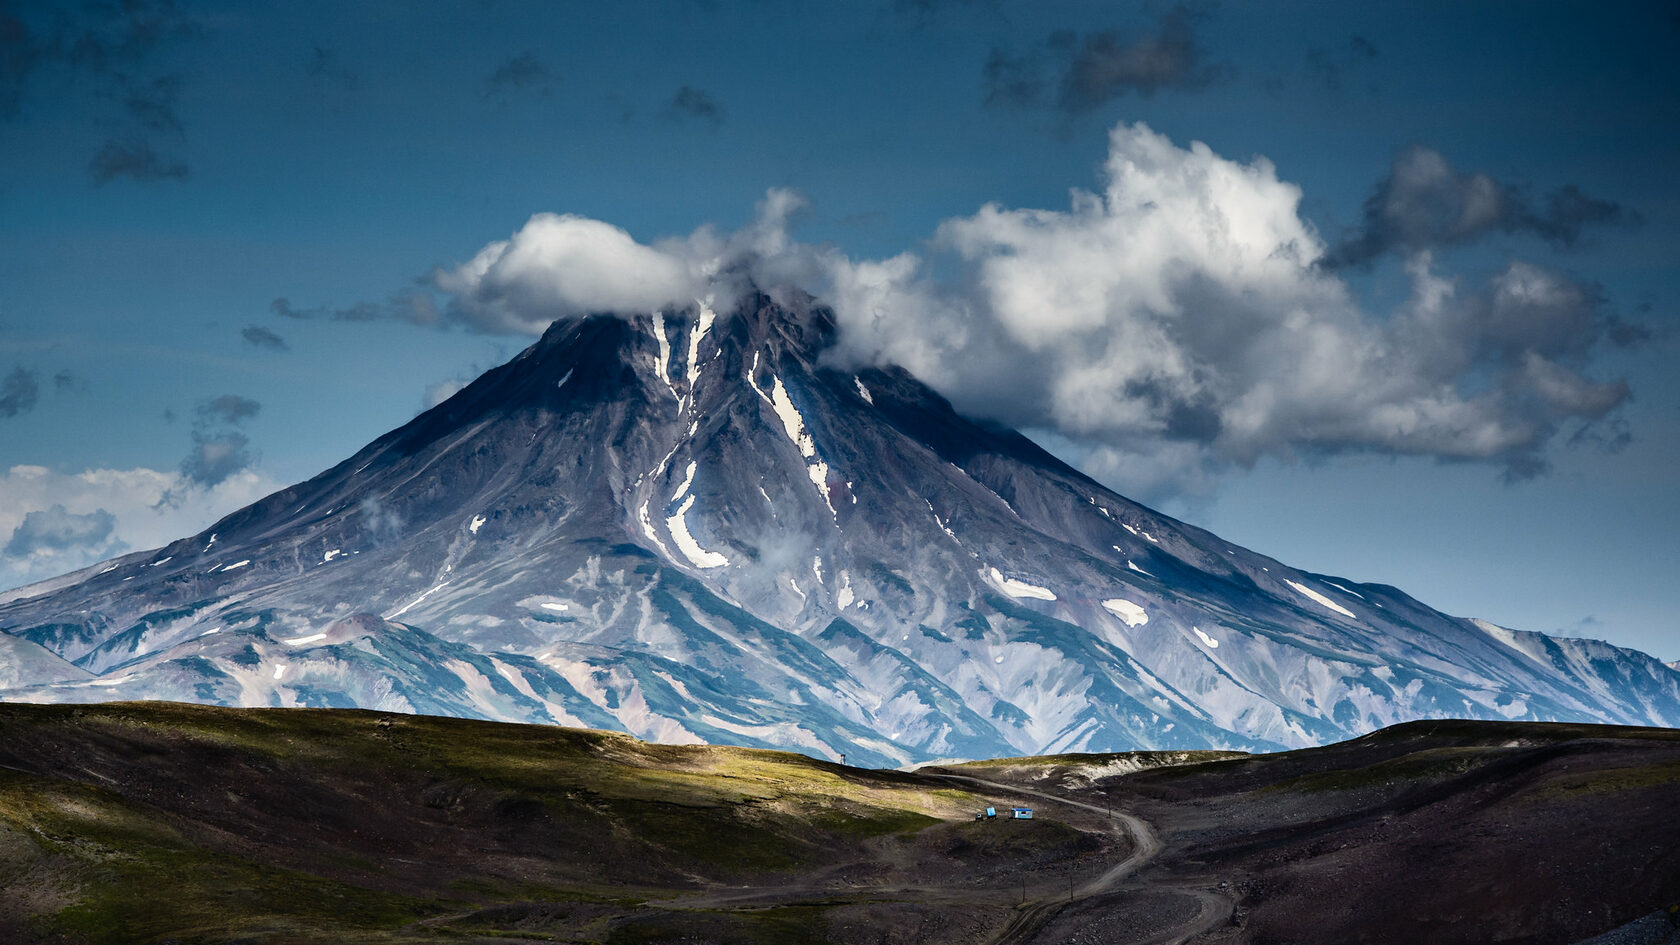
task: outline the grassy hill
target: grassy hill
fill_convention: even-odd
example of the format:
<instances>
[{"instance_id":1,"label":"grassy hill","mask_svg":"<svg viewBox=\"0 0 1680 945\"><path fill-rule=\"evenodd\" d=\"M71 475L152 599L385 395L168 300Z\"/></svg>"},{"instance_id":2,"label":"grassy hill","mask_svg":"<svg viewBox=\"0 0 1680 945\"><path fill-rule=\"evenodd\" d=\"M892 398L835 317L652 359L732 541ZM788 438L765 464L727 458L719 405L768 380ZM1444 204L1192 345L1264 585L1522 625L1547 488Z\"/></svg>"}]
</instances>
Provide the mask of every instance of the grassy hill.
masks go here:
<instances>
[{"instance_id":1,"label":"grassy hill","mask_svg":"<svg viewBox=\"0 0 1680 945\"><path fill-rule=\"evenodd\" d=\"M846 885L940 884L985 891L987 879L1018 886L1017 865L1049 869L1102 853L1112 842L1060 823L1039 824L1035 830L972 822L972 810L992 802L934 779L899 772L852 769L797 754L723 747L654 745L615 733L342 710L249 710L162 703L119 703L89 706L0 705L0 939L10 941L426 941L522 932L565 941L634 941L668 927L701 926L737 940L816 940L809 915ZM698 893L743 887L779 890L806 885L816 905L681 904Z\"/></svg>"},{"instance_id":2,"label":"grassy hill","mask_svg":"<svg viewBox=\"0 0 1680 945\"><path fill-rule=\"evenodd\" d=\"M345 710L221 708L163 703L114 703L91 706L0 704L0 940L7 943L638 942L818 943L1139 942L1196 935L1196 943L1510 943L1570 945L1680 901L1680 731L1599 726L1447 721L1407 724L1325 748L1283 753L1153 752L992 760L912 772L854 769L791 753L721 747L652 745L618 733ZM1033 821L975 821L976 809L1022 803L1037 809Z\"/></svg>"}]
</instances>

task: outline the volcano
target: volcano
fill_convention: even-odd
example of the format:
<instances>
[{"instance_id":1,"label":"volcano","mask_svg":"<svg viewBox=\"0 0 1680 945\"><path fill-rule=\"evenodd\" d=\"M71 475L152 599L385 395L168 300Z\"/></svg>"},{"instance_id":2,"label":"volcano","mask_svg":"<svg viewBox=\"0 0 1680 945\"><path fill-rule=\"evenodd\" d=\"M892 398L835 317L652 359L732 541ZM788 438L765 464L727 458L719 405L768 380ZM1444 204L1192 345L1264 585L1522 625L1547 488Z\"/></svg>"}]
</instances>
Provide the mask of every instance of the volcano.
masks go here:
<instances>
[{"instance_id":1,"label":"volcano","mask_svg":"<svg viewBox=\"0 0 1680 945\"><path fill-rule=\"evenodd\" d=\"M559 320L520 355L326 472L238 511L191 538L0 595L0 700L48 702L164 699L248 706L334 706L610 728L653 740L783 748L879 766L941 758L1166 748L1270 750L1327 743L1401 721L1442 717L1680 725L1680 673L1641 652L1443 615L1391 587L1300 571L1118 496L1006 427L963 417L931 389L898 367L847 368L837 357L834 314L812 300L750 292L734 306Z\"/></svg>"}]
</instances>

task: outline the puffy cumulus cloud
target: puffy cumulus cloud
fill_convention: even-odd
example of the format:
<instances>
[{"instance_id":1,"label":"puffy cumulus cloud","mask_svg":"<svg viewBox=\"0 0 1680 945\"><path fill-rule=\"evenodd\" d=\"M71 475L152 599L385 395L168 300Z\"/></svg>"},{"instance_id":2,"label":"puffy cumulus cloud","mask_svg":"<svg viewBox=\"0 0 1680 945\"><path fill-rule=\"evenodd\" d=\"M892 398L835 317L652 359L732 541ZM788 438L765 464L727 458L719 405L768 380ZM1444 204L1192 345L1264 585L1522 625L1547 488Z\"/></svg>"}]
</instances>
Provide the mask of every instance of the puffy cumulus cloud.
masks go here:
<instances>
[{"instance_id":1,"label":"puffy cumulus cloud","mask_svg":"<svg viewBox=\"0 0 1680 945\"><path fill-rule=\"evenodd\" d=\"M28 511L0 553L10 558L41 557L53 558L74 550L103 557L125 550L126 546L112 539L115 517L102 507L86 514L70 513L62 504L54 504L47 509Z\"/></svg>"},{"instance_id":2,"label":"puffy cumulus cloud","mask_svg":"<svg viewBox=\"0 0 1680 945\"><path fill-rule=\"evenodd\" d=\"M208 489L190 487L177 472L149 469L91 469L74 473L57 472L40 466L22 465L0 472L0 536L9 536L0 552L0 589L15 587L77 569L131 549L154 548L198 531L221 517L272 492L281 485L247 469ZM175 505L162 501L172 492L179 498Z\"/></svg>"},{"instance_id":3,"label":"puffy cumulus cloud","mask_svg":"<svg viewBox=\"0 0 1680 945\"><path fill-rule=\"evenodd\" d=\"M1470 292L1435 274L1426 254L1413 260L1413 295L1401 311L1377 318L1363 309L1343 281L1321 265L1327 249L1298 211L1302 193L1262 157L1245 163L1225 159L1198 142L1184 149L1139 123L1113 129L1102 192L1075 191L1067 211L985 208L941 225L934 245L961 260L965 290L931 290L910 259L861 267L868 303L835 295L852 344L927 373L957 403L1026 427L1051 430L1093 447L1088 465L1131 487L1161 486L1170 475L1193 476L1262 457L1363 451L1498 463L1514 476L1542 469L1539 453L1562 423L1598 421L1628 397L1625 384L1595 382L1585 375L1591 351L1608 324L1597 294L1542 268L1518 263ZM930 295L927 318L889 311L907 296Z\"/></svg>"},{"instance_id":4,"label":"puffy cumulus cloud","mask_svg":"<svg viewBox=\"0 0 1680 945\"><path fill-rule=\"evenodd\" d=\"M1298 211L1303 194L1264 158L1230 161L1199 142L1182 147L1140 123L1112 130L1100 191L1074 190L1066 210L1012 209L991 205L941 224L925 251L865 261L790 239L787 225L801 202L792 192L771 191L752 225L729 235L701 229L684 238L643 245L615 226L578 217L539 215L509 240L491 244L469 263L435 278L453 313L486 330L538 333L555 317L605 311L648 311L711 295L719 305L749 280L767 289L795 285L833 306L842 329L834 357L850 363L891 362L908 368L968 412L991 416L1028 430L1113 484L1146 498L1205 488L1221 471L1260 460L1361 452L1492 463L1518 478L1544 469L1543 451L1555 434L1604 421L1629 395L1625 384L1590 377L1595 346L1616 331L1597 292L1541 267L1518 262L1474 285L1440 274L1427 251L1411 255L1411 296L1393 312L1368 312L1326 260L1326 243Z\"/></svg>"},{"instance_id":5,"label":"puffy cumulus cloud","mask_svg":"<svg viewBox=\"0 0 1680 945\"><path fill-rule=\"evenodd\" d=\"M685 240L671 240L652 246L639 243L625 230L601 221L570 214L539 213L508 240L491 243L463 266L434 273L434 285L451 297L451 314L458 319L486 331L538 334L556 318L604 312L648 311L688 304L708 291L718 258L716 237L705 229Z\"/></svg>"},{"instance_id":6,"label":"puffy cumulus cloud","mask_svg":"<svg viewBox=\"0 0 1680 945\"><path fill-rule=\"evenodd\" d=\"M751 281L766 287L818 284L830 267L832 253L792 241L788 232L789 220L805 206L803 198L792 190L772 188L758 204L754 221L739 230L723 234L706 225L686 236L641 243L623 229L606 222L571 214L538 213L508 239L490 243L463 265L435 270L426 281L443 300L432 302L444 322L492 333L539 335L555 319L595 314L625 314L685 307L708 296L718 308L728 308ZM290 316L294 312L284 298L274 301L276 313Z\"/></svg>"},{"instance_id":7,"label":"puffy cumulus cloud","mask_svg":"<svg viewBox=\"0 0 1680 945\"><path fill-rule=\"evenodd\" d=\"M1365 203L1360 223L1325 257L1327 266L1362 265L1390 251L1407 253L1468 242L1493 232L1532 234L1561 246L1572 246L1588 226L1637 223L1639 216L1617 203L1588 196L1571 184L1553 191L1537 202L1523 187L1495 180L1486 174L1459 172L1437 150L1415 145L1397 155L1387 176L1378 183Z\"/></svg>"}]
</instances>

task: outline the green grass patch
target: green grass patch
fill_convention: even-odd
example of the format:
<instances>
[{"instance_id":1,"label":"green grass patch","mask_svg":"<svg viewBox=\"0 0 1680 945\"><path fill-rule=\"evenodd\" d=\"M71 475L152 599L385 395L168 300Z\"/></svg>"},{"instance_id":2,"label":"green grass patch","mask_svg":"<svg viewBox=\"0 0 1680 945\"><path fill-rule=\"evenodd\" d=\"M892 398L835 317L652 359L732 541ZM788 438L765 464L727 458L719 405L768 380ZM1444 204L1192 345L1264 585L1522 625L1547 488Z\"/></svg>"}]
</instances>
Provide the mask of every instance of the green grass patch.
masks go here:
<instances>
[{"instance_id":1,"label":"green grass patch","mask_svg":"<svg viewBox=\"0 0 1680 945\"><path fill-rule=\"evenodd\" d=\"M42 919L55 931L93 943L141 940L329 941L338 938L403 941L456 934L419 920L528 904L567 902L620 915L694 884L744 882L865 855L876 837L906 836L967 817L978 799L935 779L892 771L859 771L792 753L716 747L654 745L618 733L345 710L291 709L247 710L159 703L117 703L90 707L0 705L0 762L43 772L36 776L0 768L0 827L40 849L39 864L59 864L69 890ZM783 913L753 911L750 918L728 919L726 940L776 941Z\"/></svg>"},{"instance_id":2,"label":"green grass patch","mask_svg":"<svg viewBox=\"0 0 1680 945\"><path fill-rule=\"evenodd\" d=\"M1494 760L1498 750L1478 746L1426 749L1365 766L1324 771L1280 780L1260 790L1264 793L1294 792L1309 793L1356 790L1393 784L1408 788L1453 779Z\"/></svg>"},{"instance_id":3,"label":"green grass patch","mask_svg":"<svg viewBox=\"0 0 1680 945\"><path fill-rule=\"evenodd\" d=\"M208 941L270 929L361 930L391 929L450 908L451 904L376 891L201 848L152 812L98 787L58 783L7 771L0 781L0 818L12 830L29 837L42 853L42 863L73 863L81 889L78 902L41 920L48 929L95 943L162 940Z\"/></svg>"},{"instance_id":4,"label":"green grass patch","mask_svg":"<svg viewBox=\"0 0 1680 945\"><path fill-rule=\"evenodd\" d=\"M1546 801L1569 800L1585 796L1605 795L1656 788L1680 790L1680 761L1647 765L1623 767L1592 771L1572 772L1555 777L1548 783L1533 793L1533 799Z\"/></svg>"}]
</instances>

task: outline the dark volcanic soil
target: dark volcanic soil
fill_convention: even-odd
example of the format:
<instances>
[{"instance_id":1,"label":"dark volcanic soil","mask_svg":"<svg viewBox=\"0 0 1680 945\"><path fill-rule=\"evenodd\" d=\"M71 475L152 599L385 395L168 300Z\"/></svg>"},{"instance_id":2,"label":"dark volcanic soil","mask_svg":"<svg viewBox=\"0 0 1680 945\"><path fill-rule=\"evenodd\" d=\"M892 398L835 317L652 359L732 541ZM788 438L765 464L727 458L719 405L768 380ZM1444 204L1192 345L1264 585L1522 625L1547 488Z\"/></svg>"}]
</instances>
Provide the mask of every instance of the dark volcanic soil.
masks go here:
<instances>
[{"instance_id":1,"label":"dark volcanic soil","mask_svg":"<svg viewBox=\"0 0 1680 945\"><path fill-rule=\"evenodd\" d=\"M361 942L1026 943L1485 943L1651 945L1671 942L1667 908L1680 902L1680 731L1519 723L1417 722L1326 748L1256 757L1188 753L1058 757L982 763L914 773L852 769L786 753L652 745L609 733L336 710L237 710L152 703L77 707L0 705L0 942ZM1035 807L1032 821L973 821L971 812L981 805Z\"/></svg>"},{"instance_id":2,"label":"dark volcanic soil","mask_svg":"<svg viewBox=\"0 0 1680 945\"><path fill-rule=\"evenodd\" d=\"M1231 923L1199 940L1208 943L1391 943L1395 945L1506 942L1539 945L1574 943L1680 901L1680 731L1567 725L1431 722L1405 725L1327 748L1142 773L1105 786L1108 794L1155 823L1168 849L1157 862L1157 882L1227 882L1236 906Z\"/></svg>"}]
</instances>

